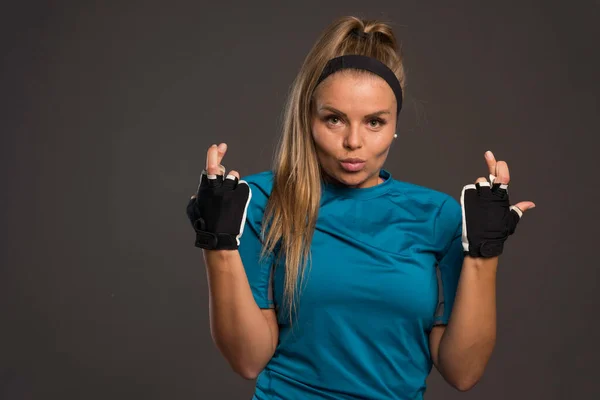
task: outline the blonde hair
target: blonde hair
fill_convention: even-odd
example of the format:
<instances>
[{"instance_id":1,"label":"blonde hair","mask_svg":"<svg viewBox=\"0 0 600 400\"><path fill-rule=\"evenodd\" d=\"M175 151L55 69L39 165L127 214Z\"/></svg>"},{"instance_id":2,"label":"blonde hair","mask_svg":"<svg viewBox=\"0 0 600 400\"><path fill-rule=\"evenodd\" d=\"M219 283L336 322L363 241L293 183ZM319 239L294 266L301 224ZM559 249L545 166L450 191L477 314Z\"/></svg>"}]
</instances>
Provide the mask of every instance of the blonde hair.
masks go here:
<instances>
[{"instance_id":1,"label":"blonde hair","mask_svg":"<svg viewBox=\"0 0 600 400\"><path fill-rule=\"evenodd\" d=\"M313 93L320 75L329 60L342 55L353 54L368 56L378 59L393 71L404 90L405 78L401 52L391 28L387 23L349 16L340 18L327 27L310 50L292 86L284 112L282 131L273 166L273 188L265 211L263 227L264 246L263 255L278 253L278 260L285 260L284 304L289 312L290 322L293 316L297 291L304 278L305 267L310 264L310 246L316 225L321 197L321 181L322 177L311 132L311 110Z\"/></svg>"}]
</instances>

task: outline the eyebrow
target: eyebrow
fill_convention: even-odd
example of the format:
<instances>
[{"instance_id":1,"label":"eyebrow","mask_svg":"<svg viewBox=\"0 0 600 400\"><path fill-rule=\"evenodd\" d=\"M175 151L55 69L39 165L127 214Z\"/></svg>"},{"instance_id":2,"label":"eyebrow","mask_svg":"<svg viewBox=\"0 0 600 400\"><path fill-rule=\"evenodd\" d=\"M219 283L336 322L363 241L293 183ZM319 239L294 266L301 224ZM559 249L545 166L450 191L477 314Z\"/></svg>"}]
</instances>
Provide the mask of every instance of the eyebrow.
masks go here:
<instances>
[{"instance_id":1,"label":"eyebrow","mask_svg":"<svg viewBox=\"0 0 600 400\"><path fill-rule=\"evenodd\" d=\"M331 106L326 105L319 107L318 111L328 110L329 111L338 114L347 119L348 118L346 114L335 108ZM376 117L385 114L391 114L391 112L387 110L381 110L369 114L364 117Z\"/></svg>"}]
</instances>

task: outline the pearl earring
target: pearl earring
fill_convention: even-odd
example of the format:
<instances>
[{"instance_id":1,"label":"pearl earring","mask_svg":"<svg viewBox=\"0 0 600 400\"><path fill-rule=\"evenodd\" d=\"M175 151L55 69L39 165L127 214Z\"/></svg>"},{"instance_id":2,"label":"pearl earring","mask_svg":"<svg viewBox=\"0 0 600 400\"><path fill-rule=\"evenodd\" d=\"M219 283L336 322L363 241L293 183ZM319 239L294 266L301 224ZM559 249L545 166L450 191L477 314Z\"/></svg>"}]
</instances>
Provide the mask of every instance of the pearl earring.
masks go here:
<instances>
[{"instance_id":1,"label":"pearl earring","mask_svg":"<svg viewBox=\"0 0 600 400\"><path fill-rule=\"evenodd\" d=\"M394 138L397 138L399 136L396 134L394 134Z\"/></svg>"}]
</instances>

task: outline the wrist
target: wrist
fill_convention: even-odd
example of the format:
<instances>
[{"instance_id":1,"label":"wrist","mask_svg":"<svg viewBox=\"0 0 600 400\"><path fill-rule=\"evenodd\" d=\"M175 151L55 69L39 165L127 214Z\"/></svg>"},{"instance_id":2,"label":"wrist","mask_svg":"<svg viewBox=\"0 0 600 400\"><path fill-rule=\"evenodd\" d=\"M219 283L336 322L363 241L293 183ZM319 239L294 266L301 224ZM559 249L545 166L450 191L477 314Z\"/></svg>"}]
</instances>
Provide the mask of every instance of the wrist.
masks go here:
<instances>
[{"instance_id":1,"label":"wrist","mask_svg":"<svg viewBox=\"0 0 600 400\"><path fill-rule=\"evenodd\" d=\"M499 258L498 256L492 257L474 257L466 255L464 260L465 264L472 267L476 269L492 270L496 269L498 264Z\"/></svg>"},{"instance_id":2,"label":"wrist","mask_svg":"<svg viewBox=\"0 0 600 400\"><path fill-rule=\"evenodd\" d=\"M208 264L215 262L219 264L228 263L236 258L239 258L239 253L237 249L229 250L213 250L203 249L203 254L205 259Z\"/></svg>"}]
</instances>

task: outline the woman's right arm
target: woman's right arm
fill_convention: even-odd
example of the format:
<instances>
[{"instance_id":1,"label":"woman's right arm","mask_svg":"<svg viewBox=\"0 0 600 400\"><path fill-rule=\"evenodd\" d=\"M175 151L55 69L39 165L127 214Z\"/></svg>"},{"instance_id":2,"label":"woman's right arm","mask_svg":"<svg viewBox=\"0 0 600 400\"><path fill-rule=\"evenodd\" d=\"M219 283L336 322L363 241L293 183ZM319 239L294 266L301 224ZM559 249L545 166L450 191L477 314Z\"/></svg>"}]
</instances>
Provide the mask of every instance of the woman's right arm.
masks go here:
<instances>
[{"instance_id":1,"label":"woman's right arm","mask_svg":"<svg viewBox=\"0 0 600 400\"><path fill-rule=\"evenodd\" d=\"M255 379L272 357L278 342L278 325L274 309L260 309L254 300L239 252L235 250L203 250L209 287L209 306L211 333L216 346L229 363L234 371L247 379Z\"/></svg>"},{"instance_id":2,"label":"woman's right arm","mask_svg":"<svg viewBox=\"0 0 600 400\"><path fill-rule=\"evenodd\" d=\"M211 333L214 343L236 373L247 379L255 379L264 368L273 355L278 342L278 325L274 309L261 309L254 298L239 250L211 250L203 249L209 288L209 308ZM207 150L206 171L208 175L222 173L220 165L228 146L222 142L219 146L213 145ZM233 170L228 173L239 179L239 173Z\"/></svg>"}]
</instances>

